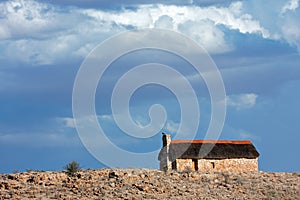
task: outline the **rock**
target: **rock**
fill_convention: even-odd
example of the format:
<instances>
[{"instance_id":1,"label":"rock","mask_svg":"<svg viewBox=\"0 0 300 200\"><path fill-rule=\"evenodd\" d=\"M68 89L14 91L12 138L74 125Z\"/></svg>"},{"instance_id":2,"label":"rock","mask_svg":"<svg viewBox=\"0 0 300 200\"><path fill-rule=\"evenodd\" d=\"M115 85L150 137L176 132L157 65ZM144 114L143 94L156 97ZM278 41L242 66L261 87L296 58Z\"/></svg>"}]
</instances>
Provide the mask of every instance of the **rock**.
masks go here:
<instances>
[{"instance_id":1,"label":"rock","mask_svg":"<svg viewBox=\"0 0 300 200\"><path fill-rule=\"evenodd\" d=\"M134 184L133 183L133 187L137 188L139 191L144 191L144 188L141 186Z\"/></svg>"},{"instance_id":2,"label":"rock","mask_svg":"<svg viewBox=\"0 0 300 200\"><path fill-rule=\"evenodd\" d=\"M109 178L118 178L118 174L117 176L116 173L114 171L109 173Z\"/></svg>"},{"instance_id":3,"label":"rock","mask_svg":"<svg viewBox=\"0 0 300 200\"><path fill-rule=\"evenodd\" d=\"M16 180L16 179L15 175L12 175L10 174L6 177L10 180Z\"/></svg>"},{"instance_id":4,"label":"rock","mask_svg":"<svg viewBox=\"0 0 300 200\"><path fill-rule=\"evenodd\" d=\"M115 187L116 184L113 182L111 184L110 182L110 187Z\"/></svg>"}]
</instances>

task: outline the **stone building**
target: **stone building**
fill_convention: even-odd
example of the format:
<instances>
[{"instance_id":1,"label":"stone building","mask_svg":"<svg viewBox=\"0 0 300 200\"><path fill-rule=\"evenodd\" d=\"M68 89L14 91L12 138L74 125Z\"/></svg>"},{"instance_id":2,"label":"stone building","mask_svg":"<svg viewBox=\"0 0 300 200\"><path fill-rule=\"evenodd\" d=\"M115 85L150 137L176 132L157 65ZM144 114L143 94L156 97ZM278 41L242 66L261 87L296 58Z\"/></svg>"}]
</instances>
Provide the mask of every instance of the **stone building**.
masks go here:
<instances>
[{"instance_id":1,"label":"stone building","mask_svg":"<svg viewBox=\"0 0 300 200\"><path fill-rule=\"evenodd\" d=\"M253 144L248 140L239 141L223 140L175 140L171 141L171 137L167 134L163 134L163 146L159 154L158 158L160 162L160 169L165 171L172 170L183 171L188 170L209 172L214 171L224 172L225 171L237 171L241 172L252 171L258 171L258 158L259 154Z\"/></svg>"}]
</instances>

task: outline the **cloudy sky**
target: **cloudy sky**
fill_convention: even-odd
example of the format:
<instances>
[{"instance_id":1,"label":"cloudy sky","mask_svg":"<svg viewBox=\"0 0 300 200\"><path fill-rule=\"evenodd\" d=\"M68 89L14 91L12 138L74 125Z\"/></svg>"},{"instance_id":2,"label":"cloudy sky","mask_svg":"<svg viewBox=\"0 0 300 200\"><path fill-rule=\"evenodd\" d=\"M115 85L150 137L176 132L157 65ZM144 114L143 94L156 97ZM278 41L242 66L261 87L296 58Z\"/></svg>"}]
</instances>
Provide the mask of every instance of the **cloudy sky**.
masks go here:
<instances>
[{"instance_id":1,"label":"cloudy sky","mask_svg":"<svg viewBox=\"0 0 300 200\"><path fill-rule=\"evenodd\" d=\"M259 169L267 171L300 171L300 162L298 158L300 139L300 62L300 9L298 0L261 1L257 0L249 1L198 0L190 1L168 0L155 2L128 0L121 1L73 0L47 0L43 1L31 0L0 1L0 173L7 173L15 170L22 171L29 169L52 170L61 170L66 163L76 159L84 168L98 168L108 166L103 162L98 161L83 145L75 128L72 110L72 98L73 86L78 70L89 52L102 42L125 31L146 28L157 28L171 30L184 34L205 48L219 69L223 79L226 92L227 113L220 139L251 140L260 152ZM144 153L159 150L161 143L161 131L170 132L173 137L180 125L180 103L169 89L155 85L148 85L141 87L130 97L130 115L138 126L143 127L149 123L148 109L154 104L158 103L165 107L167 118L161 129L150 138L135 138L125 134L117 125L112 114L110 100L114 86L121 76L136 65L154 62L170 66L179 71L189 80L196 93L200 109L200 124L196 136L197 140L204 138L211 116L211 104L208 91L202 78L194 79L195 72L188 63L181 58L166 52L150 50L141 50L122 57L112 63L99 82L95 96L95 107L98 121L112 143L126 151L136 153ZM158 168L158 161L151 159L143 165L123 162L114 167L145 167ZM119 160L123 160L108 150L99 140L99 148L109 156ZM182 138L191 138L191 127L188 123L181 126L185 133ZM111 52L119 45L126 45L127 41L111 47ZM151 75L143 74L141 80ZM168 76L168 80L172 81L174 77Z\"/></svg>"}]
</instances>

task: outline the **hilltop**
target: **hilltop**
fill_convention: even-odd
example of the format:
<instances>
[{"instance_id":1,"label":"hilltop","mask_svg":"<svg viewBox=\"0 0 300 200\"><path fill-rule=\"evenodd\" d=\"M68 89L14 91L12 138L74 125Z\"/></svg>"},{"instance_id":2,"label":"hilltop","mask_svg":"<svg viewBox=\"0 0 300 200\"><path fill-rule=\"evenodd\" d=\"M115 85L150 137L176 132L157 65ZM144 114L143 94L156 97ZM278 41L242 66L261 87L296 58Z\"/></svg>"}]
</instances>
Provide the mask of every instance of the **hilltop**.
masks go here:
<instances>
[{"instance_id":1,"label":"hilltop","mask_svg":"<svg viewBox=\"0 0 300 200\"><path fill-rule=\"evenodd\" d=\"M216 173L188 172L163 172L158 170L146 169L100 169L96 170L84 170L79 172L74 176L69 176L64 172L27 172L12 174L0 174L0 199L77 199L164 199L168 198L175 199L300 199L300 173L272 172L249 172L245 173L239 172Z\"/></svg>"}]
</instances>

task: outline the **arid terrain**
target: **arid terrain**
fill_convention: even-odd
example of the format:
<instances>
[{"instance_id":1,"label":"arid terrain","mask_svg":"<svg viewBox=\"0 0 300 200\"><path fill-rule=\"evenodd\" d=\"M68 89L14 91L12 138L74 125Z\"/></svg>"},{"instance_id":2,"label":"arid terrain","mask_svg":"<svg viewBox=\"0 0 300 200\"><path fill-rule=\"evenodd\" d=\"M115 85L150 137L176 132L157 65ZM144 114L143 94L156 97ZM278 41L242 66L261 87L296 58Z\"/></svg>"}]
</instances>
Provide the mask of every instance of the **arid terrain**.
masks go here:
<instances>
[{"instance_id":1,"label":"arid terrain","mask_svg":"<svg viewBox=\"0 0 300 200\"><path fill-rule=\"evenodd\" d=\"M64 172L27 172L11 174L0 174L0 199L103 199L300 199L300 173L278 173L265 172L231 173L212 173L190 172L163 172L158 170L142 169L100 169L96 170L84 170L77 173L76 176L69 176Z\"/></svg>"}]
</instances>

